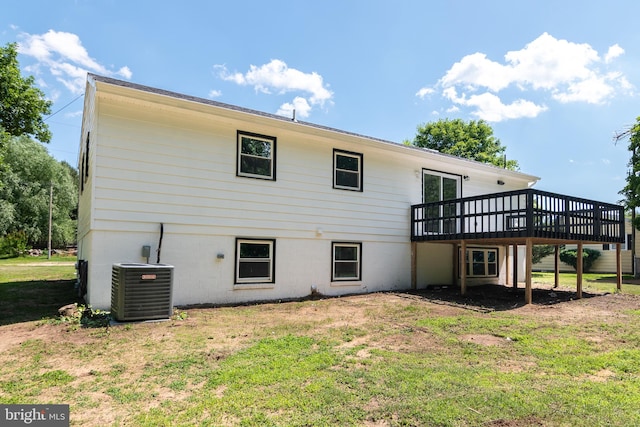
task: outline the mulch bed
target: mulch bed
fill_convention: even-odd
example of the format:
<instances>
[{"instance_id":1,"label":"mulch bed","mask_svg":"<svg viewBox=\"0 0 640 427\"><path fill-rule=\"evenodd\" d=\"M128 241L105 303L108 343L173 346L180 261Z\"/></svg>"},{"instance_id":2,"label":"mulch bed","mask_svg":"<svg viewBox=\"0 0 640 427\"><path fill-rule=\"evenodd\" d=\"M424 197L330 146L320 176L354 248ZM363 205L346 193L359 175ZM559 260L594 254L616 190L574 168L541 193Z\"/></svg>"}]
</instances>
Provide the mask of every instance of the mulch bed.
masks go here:
<instances>
[{"instance_id":1,"label":"mulch bed","mask_svg":"<svg viewBox=\"0 0 640 427\"><path fill-rule=\"evenodd\" d=\"M430 286L426 289L408 292L410 294L437 303L444 303L485 312L511 310L525 305L525 290L523 286L515 289L511 286L495 285L469 286L465 295L461 295L459 286ZM532 288L532 305L551 305L578 299L576 292L563 289ZM598 293L590 293L582 291L582 299L590 298L602 295Z\"/></svg>"}]
</instances>

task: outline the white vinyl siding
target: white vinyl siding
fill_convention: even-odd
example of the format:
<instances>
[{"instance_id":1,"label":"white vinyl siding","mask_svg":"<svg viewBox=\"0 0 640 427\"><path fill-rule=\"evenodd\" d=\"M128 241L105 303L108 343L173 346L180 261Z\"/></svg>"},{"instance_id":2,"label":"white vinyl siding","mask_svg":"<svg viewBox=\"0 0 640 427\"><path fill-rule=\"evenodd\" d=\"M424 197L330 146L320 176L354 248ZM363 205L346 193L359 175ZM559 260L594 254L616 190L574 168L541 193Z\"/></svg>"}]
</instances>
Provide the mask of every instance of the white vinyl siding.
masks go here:
<instances>
[{"instance_id":1,"label":"white vinyl siding","mask_svg":"<svg viewBox=\"0 0 640 427\"><path fill-rule=\"evenodd\" d=\"M96 308L108 308L111 267L115 262L142 262L141 246L151 245L153 255L158 249L160 224L165 225L160 262L175 266L174 304L181 305L204 303L234 303L308 296L314 286L324 295L409 288L411 281L410 205L422 202L422 169L438 169L452 173L468 168L476 189L491 191L496 179L492 168L439 154L319 128L312 129L302 124L133 90L97 82L96 120L83 122L82 148L91 123L90 177L83 193L79 212L86 233L93 233L89 266L89 286L95 286L91 303ZM238 235L247 240L274 241L270 275L273 282L268 285L237 283L236 247ZM271 153L273 178L259 180L239 178L238 134L275 142ZM362 247L358 248L359 282L333 284L333 242L362 242L366 250L366 263L362 263ZM360 186L367 191L337 191L334 187L334 150L338 145L346 153L360 153L367 163L364 175L362 159L359 164ZM530 177L512 172L513 179L520 177L521 188L526 188ZM419 271L419 286L430 280Z\"/></svg>"}]
</instances>

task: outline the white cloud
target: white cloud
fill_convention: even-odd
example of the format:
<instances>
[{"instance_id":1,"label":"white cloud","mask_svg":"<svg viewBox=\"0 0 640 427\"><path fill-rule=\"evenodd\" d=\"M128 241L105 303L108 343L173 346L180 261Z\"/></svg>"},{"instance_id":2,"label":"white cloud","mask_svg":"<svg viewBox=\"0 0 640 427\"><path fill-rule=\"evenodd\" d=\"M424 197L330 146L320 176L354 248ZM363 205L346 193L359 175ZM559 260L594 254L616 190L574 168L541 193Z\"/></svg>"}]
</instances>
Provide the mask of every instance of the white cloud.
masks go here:
<instances>
[{"instance_id":1,"label":"white cloud","mask_svg":"<svg viewBox=\"0 0 640 427\"><path fill-rule=\"evenodd\" d=\"M415 95L423 99L429 95L430 95L436 92L435 91L433 88L426 87L422 87Z\"/></svg>"},{"instance_id":2,"label":"white cloud","mask_svg":"<svg viewBox=\"0 0 640 427\"><path fill-rule=\"evenodd\" d=\"M282 104L276 114L284 116L293 118L293 111L295 110L296 117L308 118L312 107L311 107L305 98L301 97L295 97L292 103L286 103Z\"/></svg>"},{"instance_id":3,"label":"white cloud","mask_svg":"<svg viewBox=\"0 0 640 427\"><path fill-rule=\"evenodd\" d=\"M625 53L625 50L617 44L614 45L609 47L609 48L605 56L605 62L609 64L612 60Z\"/></svg>"},{"instance_id":4,"label":"white cloud","mask_svg":"<svg viewBox=\"0 0 640 427\"><path fill-rule=\"evenodd\" d=\"M216 98L221 96L222 94L223 93L219 90L211 90L208 95L210 99L211 98Z\"/></svg>"},{"instance_id":5,"label":"white cloud","mask_svg":"<svg viewBox=\"0 0 640 427\"><path fill-rule=\"evenodd\" d=\"M549 108L531 100L535 96L546 95L561 103L578 102L601 104L615 95L618 91L623 90L630 93L633 87L622 73L607 71L605 66L625 51L617 44L610 47L603 60L591 46L557 39L547 33L543 34L520 50L506 52L503 63L488 59L486 54L478 52L464 57L453 65L437 83L435 87L456 106L472 107L472 114L488 121L498 121L526 117L534 117ZM509 89L511 97L514 91L519 92L516 101L505 102L498 94ZM427 86L415 95L421 98L425 97Z\"/></svg>"},{"instance_id":6,"label":"white cloud","mask_svg":"<svg viewBox=\"0 0 640 427\"><path fill-rule=\"evenodd\" d=\"M575 102L584 102L594 104L600 103L614 92L614 88L607 80L605 76L598 76L594 74L588 78L578 81L569 84L567 88L563 93L559 91L553 94L553 98L562 103Z\"/></svg>"},{"instance_id":7,"label":"white cloud","mask_svg":"<svg viewBox=\"0 0 640 427\"><path fill-rule=\"evenodd\" d=\"M541 112L546 110L547 106L540 106L530 101L519 99L509 104L504 104L499 97L494 94L487 92L477 95L466 96L467 94L458 95L454 88L448 88L445 92L445 97L451 100L454 104L476 108L473 115L488 122L499 122L508 119L512 119L524 117L535 117Z\"/></svg>"},{"instance_id":8,"label":"white cloud","mask_svg":"<svg viewBox=\"0 0 640 427\"><path fill-rule=\"evenodd\" d=\"M20 34L19 53L32 57L37 61L35 65L29 66L30 71L40 74L46 69L52 75L70 91L75 94L83 93L86 75L89 71L108 76L117 76L130 79L132 75L131 70L125 66L116 71L111 70L98 62L88 54L77 34L50 30L44 34ZM39 80L43 80L43 76L39 76Z\"/></svg>"},{"instance_id":9,"label":"white cloud","mask_svg":"<svg viewBox=\"0 0 640 427\"><path fill-rule=\"evenodd\" d=\"M322 76L315 72L307 73L288 67L283 60L273 59L269 63L259 66L251 65L246 73L229 72L225 65L215 65L214 68L221 79L241 85L252 86L257 91L267 94L277 93L282 95L291 92L300 92L306 94L306 97L296 96L292 103L286 103L281 106L278 114L282 111L290 112L294 107L301 117L307 117L311 110L312 106L324 106L326 102L331 102L334 93L328 89L323 80Z\"/></svg>"},{"instance_id":10,"label":"white cloud","mask_svg":"<svg viewBox=\"0 0 640 427\"><path fill-rule=\"evenodd\" d=\"M489 88L494 91L498 91L508 86L511 80L509 73L509 68L487 59L485 54L477 53L465 56L461 61L454 64L439 82L444 87L450 87L460 85L468 85L474 87L480 86Z\"/></svg>"}]
</instances>

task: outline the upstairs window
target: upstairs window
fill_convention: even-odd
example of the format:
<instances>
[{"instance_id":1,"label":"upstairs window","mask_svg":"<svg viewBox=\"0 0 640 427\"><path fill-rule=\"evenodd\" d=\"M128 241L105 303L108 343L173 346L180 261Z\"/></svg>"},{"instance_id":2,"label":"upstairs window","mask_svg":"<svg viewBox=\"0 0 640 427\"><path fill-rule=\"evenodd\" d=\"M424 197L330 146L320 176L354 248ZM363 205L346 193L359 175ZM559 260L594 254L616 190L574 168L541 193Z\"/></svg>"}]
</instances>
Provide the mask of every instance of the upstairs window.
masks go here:
<instances>
[{"instance_id":1,"label":"upstairs window","mask_svg":"<svg viewBox=\"0 0 640 427\"><path fill-rule=\"evenodd\" d=\"M276 138L267 136L244 132L238 132L237 137L237 175L241 176L261 179L276 180L275 167Z\"/></svg>"},{"instance_id":2,"label":"upstairs window","mask_svg":"<svg viewBox=\"0 0 640 427\"><path fill-rule=\"evenodd\" d=\"M334 150L334 177L333 188L357 191L363 191L362 182L362 165L363 155L358 153L353 153L345 151Z\"/></svg>"}]
</instances>

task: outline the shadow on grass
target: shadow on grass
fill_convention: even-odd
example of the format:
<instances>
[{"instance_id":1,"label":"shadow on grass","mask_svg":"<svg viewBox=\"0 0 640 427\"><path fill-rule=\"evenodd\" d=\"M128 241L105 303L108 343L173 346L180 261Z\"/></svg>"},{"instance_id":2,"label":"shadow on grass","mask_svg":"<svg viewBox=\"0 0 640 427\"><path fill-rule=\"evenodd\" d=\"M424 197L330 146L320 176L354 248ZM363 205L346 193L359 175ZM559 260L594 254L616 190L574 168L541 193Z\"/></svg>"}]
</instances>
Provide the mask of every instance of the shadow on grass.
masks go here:
<instances>
[{"instance_id":1,"label":"shadow on grass","mask_svg":"<svg viewBox=\"0 0 640 427\"><path fill-rule=\"evenodd\" d=\"M4 283L0 283L0 325L5 325L36 320L40 320L44 318L55 318L59 316L58 309L64 305L81 302L74 288L75 280L56 280L52 281L35 281Z\"/></svg>"},{"instance_id":2,"label":"shadow on grass","mask_svg":"<svg viewBox=\"0 0 640 427\"><path fill-rule=\"evenodd\" d=\"M408 292L408 293L425 299L431 302L453 305L482 312L501 311L515 309L525 305L525 289L521 287L516 289L501 285L484 285L468 287L466 295L461 295L459 287L455 286L432 286L426 289ZM554 289L532 288L532 305L552 305L577 299L577 293L561 289ZM602 295L582 291L582 299L596 297Z\"/></svg>"}]
</instances>

